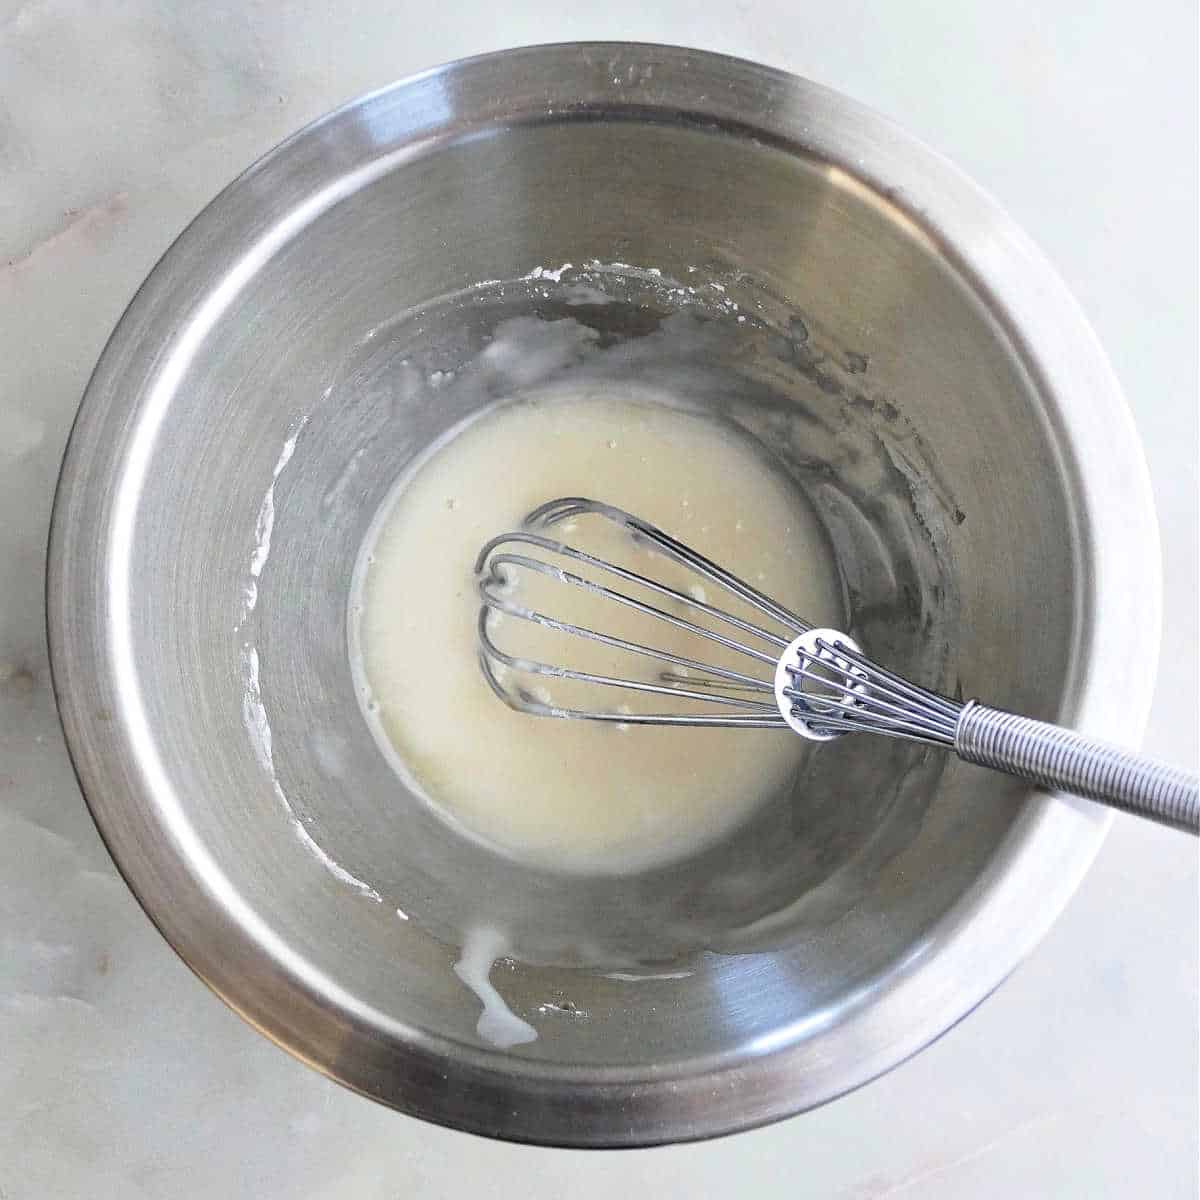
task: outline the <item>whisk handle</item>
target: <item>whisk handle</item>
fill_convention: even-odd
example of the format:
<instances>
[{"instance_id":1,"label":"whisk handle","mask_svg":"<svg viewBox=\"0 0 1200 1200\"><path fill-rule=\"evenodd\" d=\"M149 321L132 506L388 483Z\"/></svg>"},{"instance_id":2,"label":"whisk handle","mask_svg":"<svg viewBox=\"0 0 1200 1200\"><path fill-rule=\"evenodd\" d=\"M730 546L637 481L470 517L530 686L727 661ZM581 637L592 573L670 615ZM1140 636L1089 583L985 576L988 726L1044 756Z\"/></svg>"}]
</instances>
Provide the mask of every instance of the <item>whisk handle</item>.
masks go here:
<instances>
[{"instance_id":1,"label":"whisk handle","mask_svg":"<svg viewBox=\"0 0 1200 1200\"><path fill-rule=\"evenodd\" d=\"M973 702L967 705L959 716L955 736L955 751L966 761L1003 771L1046 788L1069 792L1191 833L1200 833L1200 781L1195 774L1057 726Z\"/></svg>"}]
</instances>

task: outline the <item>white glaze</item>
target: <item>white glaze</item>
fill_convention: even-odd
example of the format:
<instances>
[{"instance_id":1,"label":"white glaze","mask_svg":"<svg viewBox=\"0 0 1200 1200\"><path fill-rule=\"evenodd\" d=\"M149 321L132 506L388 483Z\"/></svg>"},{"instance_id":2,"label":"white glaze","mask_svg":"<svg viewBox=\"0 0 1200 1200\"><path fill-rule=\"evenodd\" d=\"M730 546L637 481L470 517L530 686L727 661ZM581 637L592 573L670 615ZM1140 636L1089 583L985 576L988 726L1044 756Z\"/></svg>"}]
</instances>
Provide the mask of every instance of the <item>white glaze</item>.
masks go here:
<instances>
[{"instance_id":1,"label":"white glaze","mask_svg":"<svg viewBox=\"0 0 1200 1200\"><path fill-rule=\"evenodd\" d=\"M498 931L485 926L479 926L469 931L464 941L460 958L453 967L460 980L477 995L484 1007L476 1027L479 1038L499 1048L507 1048L535 1040L538 1035L536 1030L512 1011L490 980L490 973L495 962L504 956L507 948L506 938Z\"/></svg>"},{"instance_id":2,"label":"white glaze","mask_svg":"<svg viewBox=\"0 0 1200 1200\"><path fill-rule=\"evenodd\" d=\"M640 869L687 855L722 837L785 783L799 762L798 740L780 732L648 728L538 719L512 712L491 694L478 667L475 632L478 603L472 571L475 555L490 536L516 527L529 509L554 496L586 493L631 509L684 538L812 620L838 615L835 575L818 523L801 497L756 446L722 423L669 406L669 398L626 383L548 393L502 407L468 425L403 480L366 545L352 612L361 610L356 663L372 723L398 769L448 818L469 833L521 859L564 870L612 872ZM603 600L546 580L523 581L520 603L623 636L719 661L703 642ZM502 634L521 653L609 674L630 674L629 658L507 618ZM525 680L542 701L643 712L663 707L662 698L576 690L559 680ZM610 558L631 550L627 536L586 519L555 534ZM660 560L637 564L661 577L668 564Z\"/></svg>"}]
</instances>

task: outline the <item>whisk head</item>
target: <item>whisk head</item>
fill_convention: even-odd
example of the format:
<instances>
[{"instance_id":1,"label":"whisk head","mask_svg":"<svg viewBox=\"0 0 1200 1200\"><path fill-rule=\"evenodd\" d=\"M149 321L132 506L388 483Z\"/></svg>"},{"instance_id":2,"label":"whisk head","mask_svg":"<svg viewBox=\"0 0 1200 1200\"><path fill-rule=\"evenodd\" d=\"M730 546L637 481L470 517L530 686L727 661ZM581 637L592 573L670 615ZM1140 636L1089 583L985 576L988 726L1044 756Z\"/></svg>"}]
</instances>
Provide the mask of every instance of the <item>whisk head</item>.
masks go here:
<instances>
[{"instance_id":1,"label":"whisk head","mask_svg":"<svg viewBox=\"0 0 1200 1200\"><path fill-rule=\"evenodd\" d=\"M634 725L789 728L813 740L828 740L847 732L868 731L951 746L961 703L925 690L872 663L851 638L835 630L818 629L756 588L653 525L619 507L572 496L552 501L530 512L521 529L490 539L475 563L481 604L478 623L481 668L494 693L513 709L533 715ZM573 533L583 517L607 522L612 547L619 553L624 544L637 551L634 565L581 550L551 535ZM618 636L603 627L619 609L636 616L637 636ZM640 698L637 709L621 698Z\"/></svg>"}]
</instances>

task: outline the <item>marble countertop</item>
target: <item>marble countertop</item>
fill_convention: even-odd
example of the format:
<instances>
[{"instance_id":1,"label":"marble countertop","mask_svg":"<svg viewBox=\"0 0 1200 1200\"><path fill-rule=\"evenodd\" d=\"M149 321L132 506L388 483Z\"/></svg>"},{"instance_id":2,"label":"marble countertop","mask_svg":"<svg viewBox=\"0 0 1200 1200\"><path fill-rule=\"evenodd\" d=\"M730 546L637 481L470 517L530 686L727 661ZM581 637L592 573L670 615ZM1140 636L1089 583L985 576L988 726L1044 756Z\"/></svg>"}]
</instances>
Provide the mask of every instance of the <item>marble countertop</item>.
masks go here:
<instances>
[{"instance_id":1,"label":"marble countertop","mask_svg":"<svg viewBox=\"0 0 1200 1200\"><path fill-rule=\"evenodd\" d=\"M60 735L49 685L42 604L44 544L58 462L88 371L137 284L185 222L233 175L286 134L345 99L439 61L507 45L578 37L673 41L755 58L818 79L884 111L964 166L1039 240L1085 307L1127 390L1153 473L1165 553L1165 648L1147 750L1187 764L1197 762L1197 10L1192 0L1155 0L1136 9L1078 1L978 5L939 0L902 4L610 0L594 12L526 0L506 4L300 3L8 0L0 2L0 1198L397 1197L598 1197L624 1189L666 1198L729 1194L868 1198L1197 1196L1197 845L1123 816L1073 903L1037 952L989 1002L930 1049L879 1081L814 1113L719 1143L594 1155L502 1145L422 1124L352 1095L293 1061L231 1014L173 957L116 875L83 806Z\"/></svg>"}]
</instances>

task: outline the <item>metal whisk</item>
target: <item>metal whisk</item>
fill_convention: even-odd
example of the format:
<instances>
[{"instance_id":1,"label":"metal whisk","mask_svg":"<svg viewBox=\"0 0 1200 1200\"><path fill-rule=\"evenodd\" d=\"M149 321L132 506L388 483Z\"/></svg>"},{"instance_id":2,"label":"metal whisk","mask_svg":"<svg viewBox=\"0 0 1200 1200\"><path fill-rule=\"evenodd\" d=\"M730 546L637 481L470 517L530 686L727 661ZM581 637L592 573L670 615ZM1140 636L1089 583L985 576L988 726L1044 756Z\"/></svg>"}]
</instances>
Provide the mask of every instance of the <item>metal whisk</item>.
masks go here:
<instances>
[{"instance_id":1,"label":"metal whisk","mask_svg":"<svg viewBox=\"0 0 1200 1200\"><path fill-rule=\"evenodd\" d=\"M561 498L530 512L522 529L493 538L482 548L476 564L481 600L478 627L481 667L495 694L513 709L534 715L624 724L790 729L811 740L826 741L849 733L870 732L949 748L966 761L1006 772L1044 788L1066 791L1191 832L1200 832L1200 786L1194 774L1038 720L929 691L874 663L849 636L836 630L816 628L749 584L648 522L613 506L582 498ZM705 646L737 656L738 666L722 666L675 650L618 637L522 605L519 586L523 573L589 594L663 622L695 642L697 656ZM584 516L598 516L624 530L637 542L733 597L752 619L710 602L703 589L673 586L568 545L544 532ZM537 660L500 649L490 628L494 612L660 664L656 674L646 679L610 675ZM678 707L659 712L633 712L624 704L606 708L556 706L544 691L518 683L529 675L569 681L612 691L644 693L670 699Z\"/></svg>"}]
</instances>

